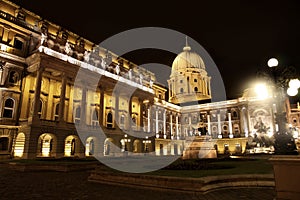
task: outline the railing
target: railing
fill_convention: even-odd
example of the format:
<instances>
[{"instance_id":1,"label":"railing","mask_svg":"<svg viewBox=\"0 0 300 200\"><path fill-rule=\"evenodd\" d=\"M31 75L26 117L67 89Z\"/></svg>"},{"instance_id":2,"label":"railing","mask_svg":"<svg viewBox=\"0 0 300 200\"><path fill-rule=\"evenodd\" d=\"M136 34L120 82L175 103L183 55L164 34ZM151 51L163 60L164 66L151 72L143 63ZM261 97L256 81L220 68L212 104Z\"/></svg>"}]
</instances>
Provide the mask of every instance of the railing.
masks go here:
<instances>
[{"instance_id":1,"label":"railing","mask_svg":"<svg viewBox=\"0 0 300 200\"><path fill-rule=\"evenodd\" d=\"M49 48L42 46L40 46L39 49L40 52L44 52L46 54L70 63L76 65L80 67L97 73L116 80L119 82L125 83L132 86L136 88L138 88L147 92L154 94L154 90L153 89L139 83L133 81L129 79L125 78L121 76L105 70L94 66L88 63L84 62L83 62L65 54L60 53Z\"/></svg>"}]
</instances>

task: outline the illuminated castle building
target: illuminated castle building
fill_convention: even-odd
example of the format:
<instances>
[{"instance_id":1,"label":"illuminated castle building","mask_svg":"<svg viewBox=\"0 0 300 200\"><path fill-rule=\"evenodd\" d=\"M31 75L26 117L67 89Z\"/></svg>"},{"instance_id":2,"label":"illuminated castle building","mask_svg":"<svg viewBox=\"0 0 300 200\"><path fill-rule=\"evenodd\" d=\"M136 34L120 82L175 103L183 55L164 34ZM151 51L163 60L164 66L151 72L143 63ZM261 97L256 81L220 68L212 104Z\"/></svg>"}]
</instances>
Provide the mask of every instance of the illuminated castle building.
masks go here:
<instances>
[{"instance_id":1,"label":"illuminated castle building","mask_svg":"<svg viewBox=\"0 0 300 200\"><path fill-rule=\"evenodd\" d=\"M207 73L205 64L200 56L191 49L187 44L173 62L171 75L168 81L169 90L157 82L154 73L138 66L106 49L99 47L92 42L34 14L6 0L1 0L0 5L0 86L0 156L5 157L36 158L41 157L53 157L57 158L73 156L79 157L92 156L122 156L125 151L134 156L137 153L147 153L155 155L181 155L185 148L187 138L197 135L210 135L218 153L244 153L248 144L253 143L254 134L272 134L276 127L274 121L274 111L271 99L263 100L253 97L250 89L243 97L233 100L184 106L186 102L195 101L199 102L211 99L210 77ZM81 79L74 81L79 69L83 69L89 78L96 73L102 76L95 86L93 79ZM123 88L134 88L134 93L129 97L121 90L115 91L116 82ZM299 115L295 115L289 119L299 125ZM105 133L105 137L98 136L100 128ZM165 101L165 94L168 90L170 99Z\"/></svg>"}]
</instances>

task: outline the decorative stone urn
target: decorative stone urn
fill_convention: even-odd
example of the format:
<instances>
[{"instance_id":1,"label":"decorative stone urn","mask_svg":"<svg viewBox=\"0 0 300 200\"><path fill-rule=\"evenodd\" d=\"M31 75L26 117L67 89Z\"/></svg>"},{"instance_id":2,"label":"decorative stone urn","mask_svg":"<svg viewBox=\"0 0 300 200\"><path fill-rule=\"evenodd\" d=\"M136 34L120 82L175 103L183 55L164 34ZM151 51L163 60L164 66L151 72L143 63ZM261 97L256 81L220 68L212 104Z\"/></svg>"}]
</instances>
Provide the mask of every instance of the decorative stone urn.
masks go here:
<instances>
[{"instance_id":1,"label":"decorative stone urn","mask_svg":"<svg viewBox=\"0 0 300 200\"><path fill-rule=\"evenodd\" d=\"M275 183L276 193L277 195L276 200L299 200L300 198L300 187L299 183L300 179L300 156L298 155L277 155L272 157L268 160L273 164Z\"/></svg>"}]
</instances>

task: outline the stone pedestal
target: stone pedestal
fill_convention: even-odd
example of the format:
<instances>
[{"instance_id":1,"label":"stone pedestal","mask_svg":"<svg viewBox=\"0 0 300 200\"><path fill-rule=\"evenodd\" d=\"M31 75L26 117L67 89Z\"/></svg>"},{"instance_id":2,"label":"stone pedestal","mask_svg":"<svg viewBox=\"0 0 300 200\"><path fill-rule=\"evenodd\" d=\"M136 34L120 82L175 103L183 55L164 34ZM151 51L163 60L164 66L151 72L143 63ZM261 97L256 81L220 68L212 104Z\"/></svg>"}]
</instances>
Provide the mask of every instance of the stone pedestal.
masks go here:
<instances>
[{"instance_id":1,"label":"stone pedestal","mask_svg":"<svg viewBox=\"0 0 300 200\"><path fill-rule=\"evenodd\" d=\"M298 155L282 155L278 156L274 156L268 160L273 164L276 192L277 195L276 199L279 200L298 200L300 197L300 190L299 186L300 176L300 156Z\"/></svg>"},{"instance_id":2,"label":"stone pedestal","mask_svg":"<svg viewBox=\"0 0 300 200\"><path fill-rule=\"evenodd\" d=\"M214 144L210 136L198 136L191 138L187 138L186 143L186 147L184 151L183 152L183 159L190 159L213 158L217 158L217 153L215 149L214 148Z\"/></svg>"}]
</instances>

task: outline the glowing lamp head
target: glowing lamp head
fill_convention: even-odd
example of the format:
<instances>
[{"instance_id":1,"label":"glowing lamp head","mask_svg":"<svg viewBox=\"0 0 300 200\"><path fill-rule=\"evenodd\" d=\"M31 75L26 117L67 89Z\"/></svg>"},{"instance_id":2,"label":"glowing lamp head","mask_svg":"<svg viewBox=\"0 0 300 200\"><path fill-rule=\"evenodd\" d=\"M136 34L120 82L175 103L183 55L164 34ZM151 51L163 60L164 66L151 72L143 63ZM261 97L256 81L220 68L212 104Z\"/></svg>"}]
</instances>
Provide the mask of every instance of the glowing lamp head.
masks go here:
<instances>
[{"instance_id":1,"label":"glowing lamp head","mask_svg":"<svg viewBox=\"0 0 300 200\"><path fill-rule=\"evenodd\" d=\"M296 79L291 79L289 82L289 87L291 88L295 88L296 89L300 88L300 80Z\"/></svg>"},{"instance_id":2,"label":"glowing lamp head","mask_svg":"<svg viewBox=\"0 0 300 200\"><path fill-rule=\"evenodd\" d=\"M298 92L298 89L296 88L289 87L287 90L287 94L290 96L296 96Z\"/></svg>"},{"instance_id":3,"label":"glowing lamp head","mask_svg":"<svg viewBox=\"0 0 300 200\"><path fill-rule=\"evenodd\" d=\"M272 58L270 59L269 59L267 64L268 64L269 67L274 67L278 66L278 60L276 58Z\"/></svg>"},{"instance_id":4,"label":"glowing lamp head","mask_svg":"<svg viewBox=\"0 0 300 200\"><path fill-rule=\"evenodd\" d=\"M267 88L265 84L257 84L255 87L255 91L258 98L262 99L266 99L268 96L268 92Z\"/></svg>"}]
</instances>

